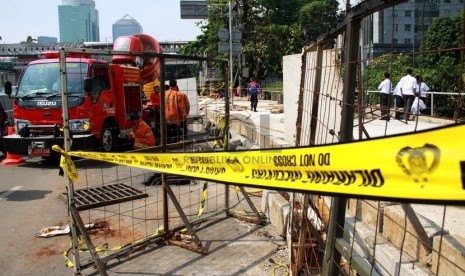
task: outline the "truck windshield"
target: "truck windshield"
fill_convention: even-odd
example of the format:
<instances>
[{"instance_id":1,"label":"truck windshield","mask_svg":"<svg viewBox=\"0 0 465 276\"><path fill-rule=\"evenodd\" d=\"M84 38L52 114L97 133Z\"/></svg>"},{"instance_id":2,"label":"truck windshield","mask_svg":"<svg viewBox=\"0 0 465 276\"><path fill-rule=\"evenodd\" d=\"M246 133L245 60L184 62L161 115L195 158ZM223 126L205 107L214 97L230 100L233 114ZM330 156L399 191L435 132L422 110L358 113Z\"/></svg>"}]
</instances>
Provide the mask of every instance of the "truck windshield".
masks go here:
<instances>
[{"instance_id":1,"label":"truck windshield","mask_svg":"<svg viewBox=\"0 0 465 276\"><path fill-rule=\"evenodd\" d=\"M57 95L61 95L60 69L58 61L53 63L45 63L29 65L26 69L19 84L17 96L20 97L40 95L49 95L53 94ZM84 94L83 83L84 78L87 76L87 64L85 63L74 62L74 63L66 63L67 77L67 90L70 95L78 96Z\"/></svg>"}]
</instances>

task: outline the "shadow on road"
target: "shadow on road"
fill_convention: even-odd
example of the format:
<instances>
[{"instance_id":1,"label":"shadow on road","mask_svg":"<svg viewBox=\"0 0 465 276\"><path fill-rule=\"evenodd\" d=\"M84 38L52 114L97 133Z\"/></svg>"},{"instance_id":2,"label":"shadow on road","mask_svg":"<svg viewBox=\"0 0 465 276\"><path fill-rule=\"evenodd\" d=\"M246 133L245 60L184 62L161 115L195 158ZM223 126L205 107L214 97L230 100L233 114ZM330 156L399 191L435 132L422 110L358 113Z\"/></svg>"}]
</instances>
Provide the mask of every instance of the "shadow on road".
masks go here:
<instances>
[{"instance_id":1,"label":"shadow on road","mask_svg":"<svg viewBox=\"0 0 465 276\"><path fill-rule=\"evenodd\" d=\"M40 158L36 158L28 159L25 163L19 164L17 166L26 168L37 169L59 169L59 157L57 158L48 158L44 159ZM75 165L78 169L85 168L109 168L117 165L106 162L93 160L88 160L80 158L73 157L72 159Z\"/></svg>"},{"instance_id":2,"label":"shadow on road","mask_svg":"<svg viewBox=\"0 0 465 276\"><path fill-rule=\"evenodd\" d=\"M55 157L47 158L43 158L37 157L26 159L25 163L18 164L17 166L22 167L28 168L47 169L58 169L59 167L59 157Z\"/></svg>"},{"instance_id":3,"label":"shadow on road","mask_svg":"<svg viewBox=\"0 0 465 276\"><path fill-rule=\"evenodd\" d=\"M7 194L3 199L9 201L27 201L36 200L46 197L44 196L48 194L53 192L52 191L36 190L27 190L25 191L21 190L17 190L19 191L15 191L12 193ZM1 193L0 191L0 195L2 194L8 191L2 191Z\"/></svg>"}]
</instances>

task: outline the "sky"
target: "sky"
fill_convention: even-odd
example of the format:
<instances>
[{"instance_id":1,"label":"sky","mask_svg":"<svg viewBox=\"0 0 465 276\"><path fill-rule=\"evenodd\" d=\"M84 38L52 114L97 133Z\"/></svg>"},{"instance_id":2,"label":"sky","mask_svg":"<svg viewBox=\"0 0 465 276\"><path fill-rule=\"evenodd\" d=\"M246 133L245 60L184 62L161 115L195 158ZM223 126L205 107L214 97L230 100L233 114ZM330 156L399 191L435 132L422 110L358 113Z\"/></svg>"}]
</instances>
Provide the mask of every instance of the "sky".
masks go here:
<instances>
[{"instance_id":1,"label":"sky","mask_svg":"<svg viewBox=\"0 0 465 276\"><path fill-rule=\"evenodd\" d=\"M194 40L201 32L200 28L195 24L201 20L185 19L180 19L180 0L94 0L96 8L99 12L100 40L112 42L112 25L118 20L128 14L140 23L145 33L152 36L159 41L187 41ZM58 5L62 5L62 0L0 0L1 4L0 29L1 44L18 43L25 40L29 35L35 39L39 36L44 36L57 37L59 42L58 9Z\"/></svg>"}]
</instances>

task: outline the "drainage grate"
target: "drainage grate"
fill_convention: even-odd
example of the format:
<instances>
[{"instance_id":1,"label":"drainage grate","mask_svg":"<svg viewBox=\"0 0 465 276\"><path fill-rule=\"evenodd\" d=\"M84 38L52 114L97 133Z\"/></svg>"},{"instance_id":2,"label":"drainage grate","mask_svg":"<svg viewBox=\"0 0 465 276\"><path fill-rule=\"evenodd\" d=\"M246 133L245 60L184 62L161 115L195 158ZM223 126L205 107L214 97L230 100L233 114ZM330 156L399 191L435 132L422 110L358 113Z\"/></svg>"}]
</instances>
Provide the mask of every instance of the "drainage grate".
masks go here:
<instances>
[{"instance_id":1,"label":"drainage grate","mask_svg":"<svg viewBox=\"0 0 465 276\"><path fill-rule=\"evenodd\" d=\"M112 184L108 185L79 189L74 191L74 195L76 208L80 211L119 203L133 200L143 198L149 196L147 194L142 192L127 185L123 184ZM67 201L67 193L61 193L62 197Z\"/></svg>"}]
</instances>

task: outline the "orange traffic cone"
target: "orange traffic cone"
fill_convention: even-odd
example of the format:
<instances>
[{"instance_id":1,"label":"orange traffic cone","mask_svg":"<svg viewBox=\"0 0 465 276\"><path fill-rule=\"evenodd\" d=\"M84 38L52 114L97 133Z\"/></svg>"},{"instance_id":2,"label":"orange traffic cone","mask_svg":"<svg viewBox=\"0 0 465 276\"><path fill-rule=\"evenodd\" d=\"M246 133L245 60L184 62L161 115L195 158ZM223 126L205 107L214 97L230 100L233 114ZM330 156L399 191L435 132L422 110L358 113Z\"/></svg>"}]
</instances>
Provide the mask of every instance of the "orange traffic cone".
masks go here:
<instances>
[{"instance_id":1,"label":"orange traffic cone","mask_svg":"<svg viewBox=\"0 0 465 276\"><path fill-rule=\"evenodd\" d=\"M15 154L11 154L8 152L6 152L6 158L0 163L3 165L14 165L23 163L26 161L19 155ZM8 127L8 135L10 135L14 134L14 127Z\"/></svg>"}]
</instances>

